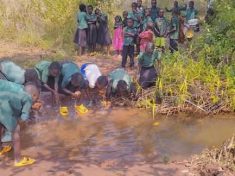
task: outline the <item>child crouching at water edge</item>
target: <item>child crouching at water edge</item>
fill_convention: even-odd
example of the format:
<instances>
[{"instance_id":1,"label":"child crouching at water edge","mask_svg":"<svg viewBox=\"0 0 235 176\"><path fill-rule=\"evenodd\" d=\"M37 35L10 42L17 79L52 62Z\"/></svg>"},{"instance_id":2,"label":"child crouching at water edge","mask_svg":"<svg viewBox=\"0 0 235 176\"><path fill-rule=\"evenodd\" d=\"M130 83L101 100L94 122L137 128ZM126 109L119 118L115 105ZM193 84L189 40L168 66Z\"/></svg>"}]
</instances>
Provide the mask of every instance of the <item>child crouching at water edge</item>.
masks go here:
<instances>
[{"instance_id":1,"label":"child crouching at water edge","mask_svg":"<svg viewBox=\"0 0 235 176\"><path fill-rule=\"evenodd\" d=\"M156 67L155 65L157 60L157 68L160 69L160 63L161 65L160 59L161 55L160 53L155 47L153 43L149 43L146 45L146 49L145 52L139 54L138 59L140 72L139 83L143 89L145 89L147 88L155 85L157 77L157 72Z\"/></svg>"},{"instance_id":2,"label":"child crouching at water edge","mask_svg":"<svg viewBox=\"0 0 235 176\"><path fill-rule=\"evenodd\" d=\"M24 87L21 85L3 80L0 80L0 84L5 86L1 86L0 95L1 102L0 107L0 135L1 139L0 144L0 156L10 151L12 147L6 144L10 142L13 142L15 166L18 167L34 164L35 160L28 157L21 157L20 152L20 123L28 120L30 116L30 109L39 110L42 104L38 103L39 93L37 87L32 84L27 83Z\"/></svg>"}]
</instances>

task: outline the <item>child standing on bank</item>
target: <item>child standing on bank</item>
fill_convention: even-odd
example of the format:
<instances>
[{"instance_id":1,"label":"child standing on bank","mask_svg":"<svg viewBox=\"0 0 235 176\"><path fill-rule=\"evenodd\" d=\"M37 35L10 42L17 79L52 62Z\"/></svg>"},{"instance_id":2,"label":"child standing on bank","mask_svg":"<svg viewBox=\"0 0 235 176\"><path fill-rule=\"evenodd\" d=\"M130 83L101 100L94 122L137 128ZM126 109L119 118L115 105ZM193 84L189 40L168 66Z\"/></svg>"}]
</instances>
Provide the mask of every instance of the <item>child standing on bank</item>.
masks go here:
<instances>
[{"instance_id":1,"label":"child standing on bank","mask_svg":"<svg viewBox=\"0 0 235 176\"><path fill-rule=\"evenodd\" d=\"M97 21L97 17L93 11L93 6L91 5L89 5L87 9L88 9L87 18L88 24L88 28L87 35L88 33L87 39L88 47L90 51L90 52L94 52L96 48L97 34L97 27L96 25Z\"/></svg>"},{"instance_id":2,"label":"child standing on bank","mask_svg":"<svg viewBox=\"0 0 235 176\"><path fill-rule=\"evenodd\" d=\"M101 47L101 50L105 49L103 48L106 47L107 49L107 53L109 56L110 52L110 45L112 44L112 40L109 33L108 22L108 16L106 14L102 13L100 9L96 9L95 12L96 16L97 14L97 19L99 24L98 28L97 45L98 43Z\"/></svg>"},{"instance_id":3,"label":"child standing on bank","mask_svg":"<svg viewBox=\"0 0 235 176\"><path fill-rule=\"evenodd\" d=\"M164 11L162 8L159 12L159 14L158 18L156 18L155 24L156 28L157 38L155 40L155 46L162 49L162 51L165 51L165 47L167 34L168 26L168 22L164 15Z\"/></svg>"},{"instance_id":4,"label":"child standing on bank","mask_svg":"<svg viewBox=\"0 0 235 176\"><path fill-rule=\"evenodd\" d=\"M144 18L142 24L143 22L143 26L142 31L145 31L149 23L153 23L151 16L151 9L149 8L148 7L145 11Z\"/></svg>"},{"instance_id":5,"label":"child standing on bank","mask_svg":"<svg viewBox=\"0 0 235 176\"><path fill-rule=\"evenodd\" d=\"M84 4L80 4L81 5L79 7L80 11L77 16L78 27L77 32L76 32L74 41L79 47L79 55L80 55L84 54L86 46L87 46L87 30L88 26L87 21L86 6Z\"/></svg>"},{"instance_id":6,"label":"child standing on bank","mask_svg":"<svg viewBox=\"0 0 235 176\"><path fill-rule=\"evenodd\" d=\"M174 51L178 51L178 47L179 31L179 16L178 11L173 11L173 15L171 19L170 28L169 32L168 33L170 41L170 49L171 53L174 53Z\"/></svg>"},{"instance_id":7,"label":"child standing on bank","mask_svg":"<svg viewBox=\"0 0 235 176\"><path fill-rule=\"evenodd\" d=\"M121 54L123 45L123 26L121 16L116 16L115 19L114 31L113 42L113 48L117 57L118 56Z\"/></svg>"},{"instance_id":8,"label":"child standing on bank","mask_svg":"<svg viewBox=\"0 0 235 176\"><path fill-rule=\"evenodd\" d=\"M127 58L129 55L130 59L130 67L133 68L134 66L134 59L135 43L134 43L137 32L136 28L134 28L134 22L132 18L128 18L127 23L127 27L125 27L123 32L124 36L123 50L122 53L122 67L125 68L126 66Z\"/></svg>"}]
</instances>

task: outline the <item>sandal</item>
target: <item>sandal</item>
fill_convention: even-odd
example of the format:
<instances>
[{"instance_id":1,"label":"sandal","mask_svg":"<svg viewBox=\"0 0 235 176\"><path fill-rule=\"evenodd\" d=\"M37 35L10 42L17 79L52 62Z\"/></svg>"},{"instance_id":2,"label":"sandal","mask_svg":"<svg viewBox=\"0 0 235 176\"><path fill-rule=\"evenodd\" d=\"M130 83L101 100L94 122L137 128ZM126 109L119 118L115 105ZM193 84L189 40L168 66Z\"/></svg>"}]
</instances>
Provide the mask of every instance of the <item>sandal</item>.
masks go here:
<instances>
[{"instance_id":1,"label":"sandal","mask_svg":"<svg viewBox=\"0 0 235 176\"><path fill-rule=\"evenodd\" d=\"M4 146L0 152L0 156L5 154L6 153L10 152L12 149L12 147L8 145L6 146Z\"/></svg>"},{"instance_id":2,"label":"sandal","mask_svg":"<svg viewBox=\"0 0 235 176\"><path fill-rule=\"evenodd\" d=\"M33 159L28 157L22 157L24 158L19 161L20 162L15 162L14 166L15 164L15 167L21 167L34 164L34 163L37 161Z\"/></svg>"},{"instance_id":3,"label":"sandal","mask_svg":"<svg viewBox=\"0 0 235 176\"><path fill-rule=\"evenodd\" d=\"M60 107L60 115L63 116L68 116L69 114L69 112L68 107Z\"/></svg>"},{"instance_id":4,"label":"sandal","mask_svg":"<svg viewBox=\"0 0 235 176\"><path fill-rule=\"evenodd\" d=\"M79 106L75 106L75 109L77 113L79 113L84 114L88 112L88 109L82 104Z\"/></svg>"}]
</instances>

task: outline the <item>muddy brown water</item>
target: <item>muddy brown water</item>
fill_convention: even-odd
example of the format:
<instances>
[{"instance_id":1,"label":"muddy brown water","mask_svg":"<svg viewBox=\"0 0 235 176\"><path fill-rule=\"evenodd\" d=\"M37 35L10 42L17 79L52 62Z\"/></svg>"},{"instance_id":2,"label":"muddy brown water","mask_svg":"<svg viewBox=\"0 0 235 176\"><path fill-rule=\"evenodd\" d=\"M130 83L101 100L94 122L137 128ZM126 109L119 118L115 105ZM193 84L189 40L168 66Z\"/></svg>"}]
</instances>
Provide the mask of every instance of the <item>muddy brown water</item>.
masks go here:
<instances>
[{"instance_id":1,"label":"muddy brown water","mask_svg":"<svg viewBox=\"0 0 235 176\"><path fill-rule=\"evenodd\" d=\"M38 122L24 129L22 135L23 143L23 151L40 160L50 160L58 162L70 164L74 162L100 164L108 160L112 162L116 167L123 167L123 166L140 162L160 163L169 161L182 160L187 158L194 154L198 154L204 149L208 147L218 146L235 132L235 119L233 114L222 119L218 117L201 119L184 115L180 115L176 118L157 117L153 120L151 114L143 110L129 109L115 109L105 110L100 109L92 110L86 115L78 115L71 111L69 117L65 119L58 114L58 110L48 107L42 115L42 117L37 117ZM159 126L154 126L154 122L159 122Z\"/></svg>"}]
</instances>

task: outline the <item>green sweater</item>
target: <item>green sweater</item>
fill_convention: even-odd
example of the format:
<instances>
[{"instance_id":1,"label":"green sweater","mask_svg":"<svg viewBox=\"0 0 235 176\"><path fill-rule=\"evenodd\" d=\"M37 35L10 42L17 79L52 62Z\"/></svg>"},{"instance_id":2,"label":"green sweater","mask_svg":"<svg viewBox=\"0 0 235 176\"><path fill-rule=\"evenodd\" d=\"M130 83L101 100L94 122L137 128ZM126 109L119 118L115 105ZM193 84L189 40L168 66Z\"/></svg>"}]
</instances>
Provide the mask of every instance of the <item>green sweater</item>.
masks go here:
<instances>
[{"instance_id":1,"label":"green sweater","mask_svg":"<svg viewBox=\"0 0 235 176\"><path fill-rule=\"evenodd\" d=\"M74 75L76 73L81 73L80 70L80 69L75 63L71 62L67 63L66 63L62 65L61 73L62 79L61 87L64 88L70 83L72 75Z\"/></svg>"},{"instance_id":2,"label":"green sweater","mask_svg":"<svg viewBox=\"0 0 235 176\"><path fill-rule=\"evenodd\" d=\"M25 70L11 61L3 61L1 62L0 63L0 70L4 75L8 81L14 82L18 84L24 84L25 82Z\"/></svg>"},{"instance_id":3,"label":"green sweater","mask_svg":"<svg viewBox=\"0 0 235 176\"><path fill-rule=\"evenodd\" d=\"M159 60L160 60L160 53L155 49L153 53L151 54L149 54L145 52L140 53L140 55L138 57L139 65L140 63L141 67L145 67L146 68L154 66L156 61Z\"/></svg>"},{"instance_id":4,"label":"green sweater","mask_svg":"<svg viewBox=\"0 0 235 176\"><path fill-rule=\"evenodd\" d=\"M116 91L118 82L121 80L123 80L127 83L128 87L129 88L130 88L131 82L131 78L128 74L124 69L117 69L115 70L108 75L109 79L113 81L112 86L112 90L115 91Z\"/></svg>"},{"instance_id":5,"label":"green sweater","mask_svg":"<svg viewBox=\"0 0 235 176\"><path fill-rule=\"evenodd\" d=\"M46 61L43 61L39 62L37 65L36 63L35 69L38 75L39 80L43 83L46 84L47 84L49 75L49 67L51 63L52 62ZM55 83L57 83L58 85L59 77L58 75L55 79Z\"/></svg>"}]
</instances>

